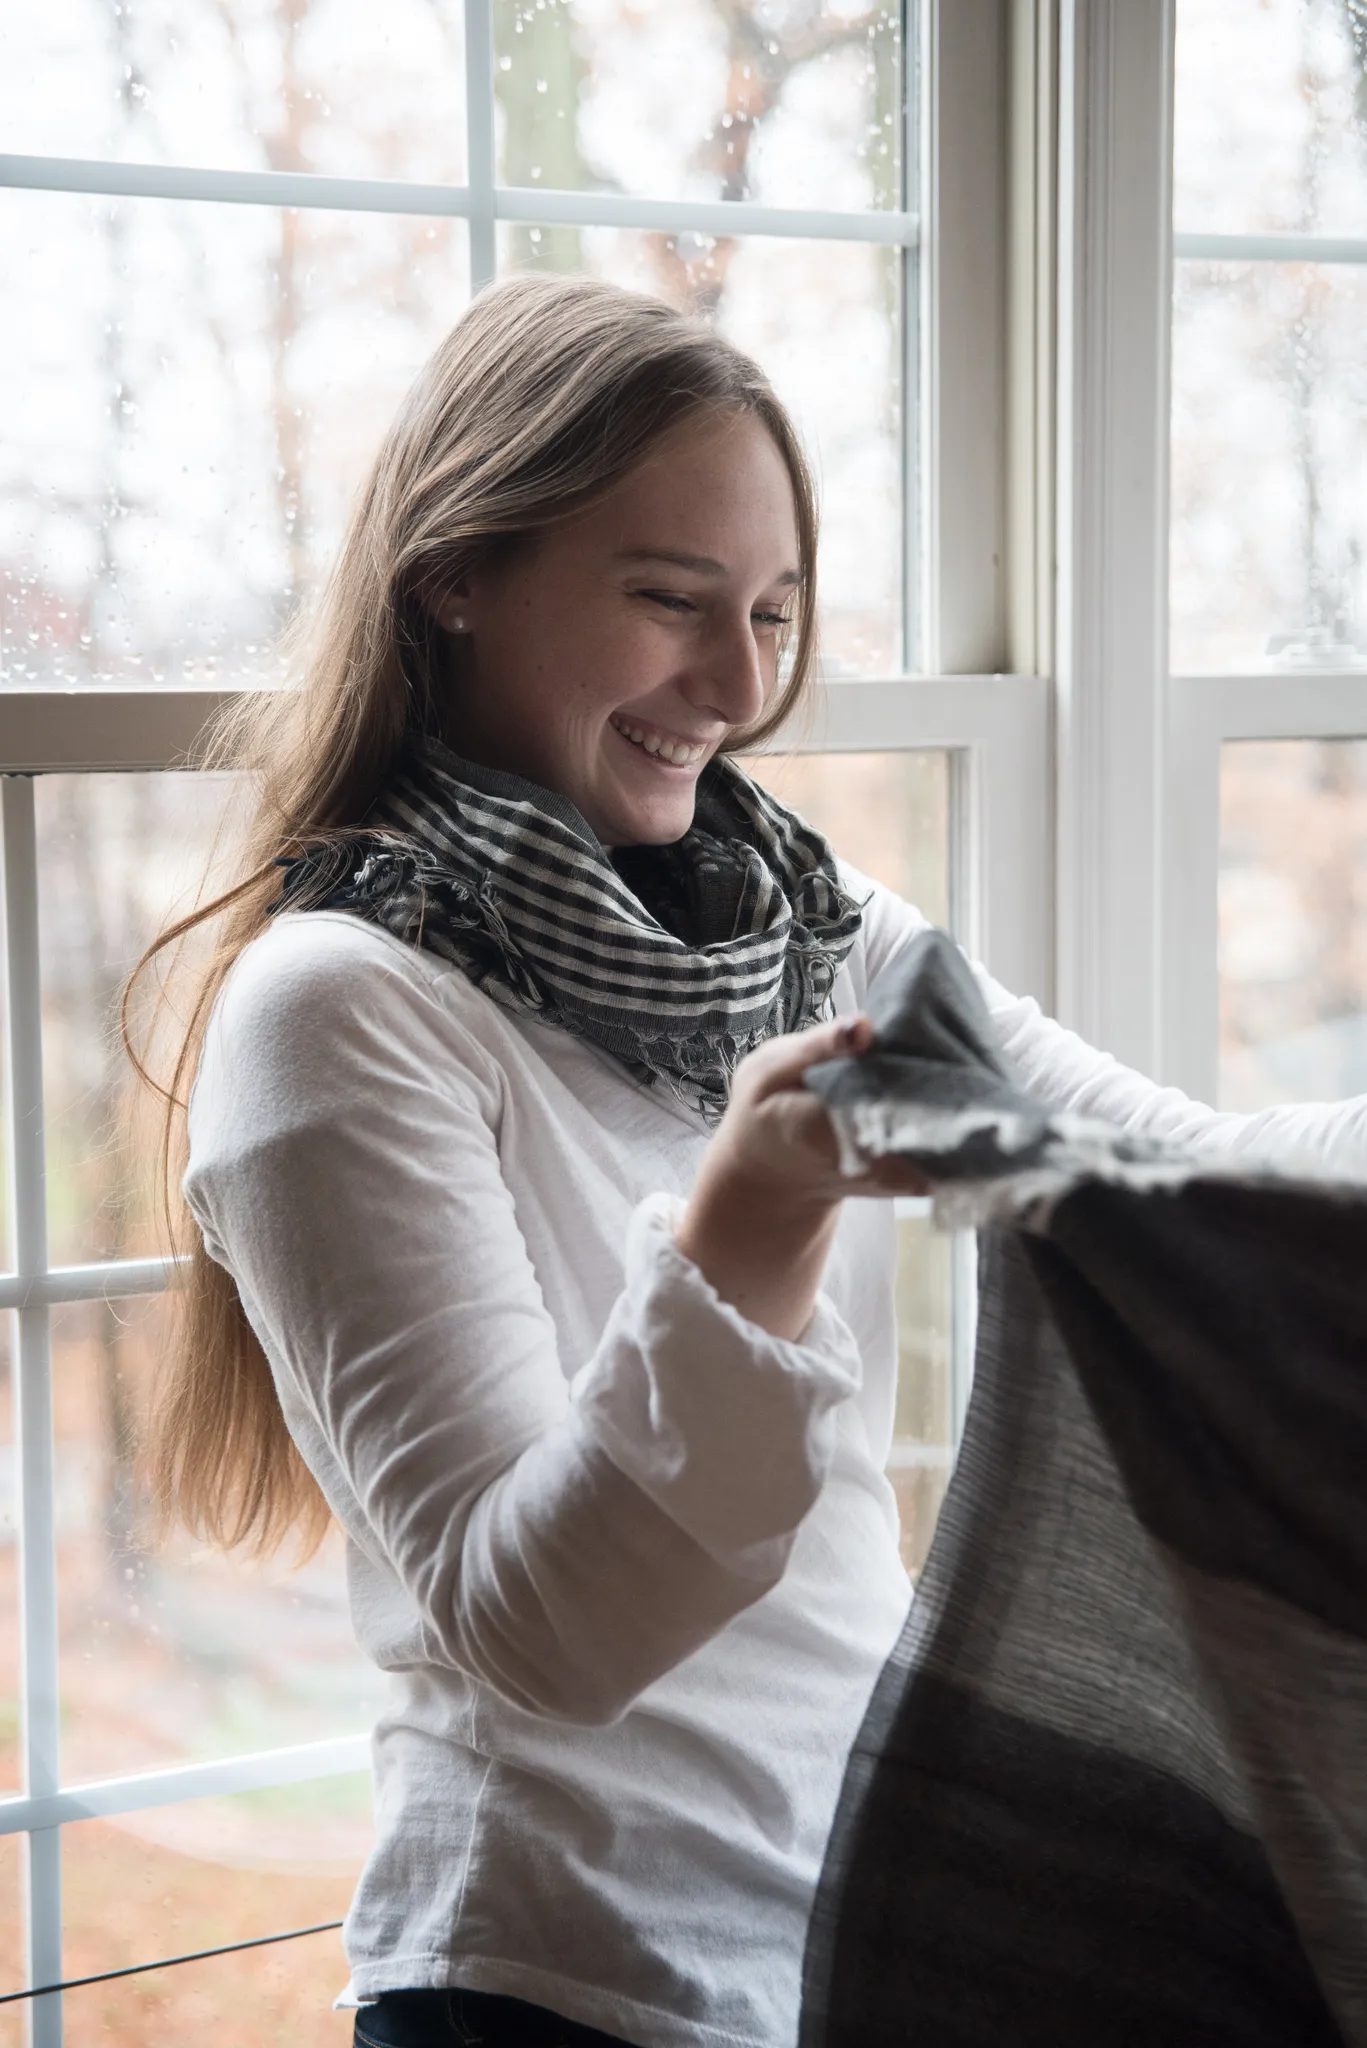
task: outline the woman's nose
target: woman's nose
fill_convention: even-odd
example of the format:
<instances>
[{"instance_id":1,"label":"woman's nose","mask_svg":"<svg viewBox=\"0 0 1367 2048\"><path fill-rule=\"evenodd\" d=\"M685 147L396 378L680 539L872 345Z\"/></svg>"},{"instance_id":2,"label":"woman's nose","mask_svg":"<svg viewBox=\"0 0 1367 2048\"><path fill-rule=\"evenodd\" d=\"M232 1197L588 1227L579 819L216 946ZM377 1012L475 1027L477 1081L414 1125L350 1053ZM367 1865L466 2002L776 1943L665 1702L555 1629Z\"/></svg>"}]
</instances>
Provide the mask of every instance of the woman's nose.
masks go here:
<instances>
[{"instance_id":1,"label":"woman's nose","mask_svg":"<svg viewBox=\"0 0 1367 2048\"><path fill-rule=\"evenodd\" d=\"M743 620L721 624L711 636L703 657L689 681L688 694L697 709L709 711L732 727L748 724L760 717L770 684L752 623L747 614Z\"/></svg>"}]
</instances>

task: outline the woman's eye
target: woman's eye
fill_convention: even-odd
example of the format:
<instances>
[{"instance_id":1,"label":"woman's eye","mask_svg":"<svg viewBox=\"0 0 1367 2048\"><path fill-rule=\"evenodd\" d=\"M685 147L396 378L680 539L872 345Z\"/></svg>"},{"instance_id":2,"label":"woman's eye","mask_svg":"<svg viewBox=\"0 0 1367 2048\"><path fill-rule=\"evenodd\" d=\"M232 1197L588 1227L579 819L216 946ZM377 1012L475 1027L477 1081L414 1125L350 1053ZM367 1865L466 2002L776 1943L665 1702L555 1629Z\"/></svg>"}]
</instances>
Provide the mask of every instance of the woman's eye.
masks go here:
<instances>
[{"instance_id":1,"label":"woman's eye","mask_svg":"<svg viewBox=\"0 0 1367 2048\"><path fill-rule=\"evenodd\" d=\"M677 615L696 613L699 609L698 602L681 593L652 588L635 591L635 596ZM792 625L792 613L781 609L758 609L751 614L753 624L768 630L781 630Z\"/></svg>"}]
</instances>

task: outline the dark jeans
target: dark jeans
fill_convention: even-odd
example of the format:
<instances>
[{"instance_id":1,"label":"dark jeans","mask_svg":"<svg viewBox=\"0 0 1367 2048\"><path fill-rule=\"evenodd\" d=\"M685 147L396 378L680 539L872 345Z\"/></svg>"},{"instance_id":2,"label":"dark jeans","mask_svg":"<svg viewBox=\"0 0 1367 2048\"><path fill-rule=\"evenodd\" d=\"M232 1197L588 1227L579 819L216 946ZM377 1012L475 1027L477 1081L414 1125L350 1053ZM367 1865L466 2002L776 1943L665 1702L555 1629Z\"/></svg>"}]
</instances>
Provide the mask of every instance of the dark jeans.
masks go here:
<instances>
[{"instance_id":1,"label":"dark jeans","mask_svg":"<svg viewBox=\"0 0 1367 2048\"><path fill-rule=\"evenodd\" d=\"M389 1992L357 2013L354 2036L357 2048L630 2048L619 2038L564 2019L546 2009L513 1998L452 1989Z\"/></svg>"}]
</instances>

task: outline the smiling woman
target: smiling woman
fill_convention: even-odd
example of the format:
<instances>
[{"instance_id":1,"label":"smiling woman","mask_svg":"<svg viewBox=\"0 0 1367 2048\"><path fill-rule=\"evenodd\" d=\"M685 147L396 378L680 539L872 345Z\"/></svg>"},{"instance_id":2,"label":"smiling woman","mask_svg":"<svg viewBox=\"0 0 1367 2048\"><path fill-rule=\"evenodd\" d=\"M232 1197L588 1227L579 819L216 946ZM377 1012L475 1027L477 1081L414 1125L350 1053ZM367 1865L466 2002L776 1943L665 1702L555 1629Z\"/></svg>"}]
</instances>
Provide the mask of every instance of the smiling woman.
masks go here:
<instances>
[{"instance_id":1,"label":"smiling woman","mask_svg":"<svg viewBox=\"0 0 1367 2048\"><path fill-rule=\"evenodd\" d=\"M291 1524L343 1527L356 1635L395 1688L374 1736L378 1833L346 1925L359 2042L382 2048L629 2041L646 2048L791 2048L809 1910L846 1758L909 1599L887 1466L895 1419L894 1196L922 1189L894 1160L846 1174L808 1068L871 1047L870 1006L927 927L921 911L862 876L731 757L778 727L801 697L813 663L816 531L810 480L793 428L759 369L731 344L663 303L596 282L521 278L479 296L428 365L382 446L306 648L301 683L243 726L261 796L241 881L221 899L220 953L192 984L170 1091L169 1159L183 1148L189 1281L155 1448L165 1504L218 1544L272 1547ZM1099 1055L982 976L1005 1056L1042 1101L1160 1136L1251 1144L1263 1120L1219 1117ZM1327 1143L1334 1119L1297 1111L1287 1134Z\"/></svg>"},{"instance_id":2,"label":"smiling woman","mask_svg":"<svg viewBox=\"0 0 1367 2048\"><path fill-rule=\"evenodd\" d=\"M156 1446L166 1505L215 1542L271 1547L291 1524L344 1526L358 1635L407 1701L377 1735L380 1830L348 1927L361 2042L445 2040L452 1996L492 2040L539 2040L526 2000L620 2040L792 2036L808 1896L849 1738L908 1598L886 1463L896 1346L891 1202L907 1178L844 1178L826 1113L800 1083L812 1061L868 1042L858 1005L871 971L862 905L824 840L741 772L729 755L773 730L803 696L814 660L816 520L810 475L791 423L756 365L705 325L615 286L524 277L479 297L422 374L380 451L304 654L301 688L251 712L224 749L259 772L261 800L240 883L221 900L220 952L194 985L171 1088L170 1158L187 1150L189 1284ZM782 1672L782 1729L735 1725L735 1700L763 1698Z\"/></svg>"}]
</instances>

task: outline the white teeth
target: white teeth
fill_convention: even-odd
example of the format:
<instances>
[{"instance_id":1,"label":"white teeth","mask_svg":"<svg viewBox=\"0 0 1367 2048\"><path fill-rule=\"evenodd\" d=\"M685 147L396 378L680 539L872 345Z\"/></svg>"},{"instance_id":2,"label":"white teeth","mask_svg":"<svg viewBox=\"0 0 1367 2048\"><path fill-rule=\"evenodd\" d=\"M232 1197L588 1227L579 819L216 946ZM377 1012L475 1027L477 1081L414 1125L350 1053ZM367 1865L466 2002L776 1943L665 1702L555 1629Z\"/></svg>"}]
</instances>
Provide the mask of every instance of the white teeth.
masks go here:
<instances>
[{"instance_id":1,"label":"white teeth","mask_svg":"<svg viewBox=\"0 0 1367 2048\"><path fill-rule=\"evenodd\" d=\"M706 751L706 747L664 737L614 719L610 723L625 737L653 756L657 756L673 765L691 765L702 758Z\"/></svg>"}]
</instances>

